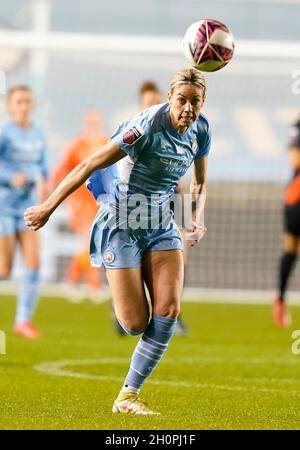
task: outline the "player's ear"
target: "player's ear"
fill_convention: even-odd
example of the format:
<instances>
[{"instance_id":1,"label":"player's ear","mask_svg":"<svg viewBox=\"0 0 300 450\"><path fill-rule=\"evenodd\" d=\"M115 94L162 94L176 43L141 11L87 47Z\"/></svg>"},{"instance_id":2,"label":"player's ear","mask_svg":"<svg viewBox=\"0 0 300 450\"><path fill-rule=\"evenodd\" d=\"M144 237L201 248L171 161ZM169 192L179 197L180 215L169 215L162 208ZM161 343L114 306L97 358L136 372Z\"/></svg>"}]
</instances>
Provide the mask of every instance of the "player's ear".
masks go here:
<instances>
[{"instance_id":1,"label":"player's ear","mask_svg":"<svg viewBox=\"0 0 300 450\"><path fill-rule=\"evenodd\" d=\"M205 102L205 95L204 97L203 92L201 92L201 108L202 108Z\"/></svg>"},{"instance_id":2,"label":"player's ear","mask_svg":"<svg viewBox=\"0 0 300 450\"><path fill-rule=\"evenodd\" d=\"M171 98L171 94L169 90L167 96L168 94L168 100L169 102Z\"/></svg>"}]
</instances>

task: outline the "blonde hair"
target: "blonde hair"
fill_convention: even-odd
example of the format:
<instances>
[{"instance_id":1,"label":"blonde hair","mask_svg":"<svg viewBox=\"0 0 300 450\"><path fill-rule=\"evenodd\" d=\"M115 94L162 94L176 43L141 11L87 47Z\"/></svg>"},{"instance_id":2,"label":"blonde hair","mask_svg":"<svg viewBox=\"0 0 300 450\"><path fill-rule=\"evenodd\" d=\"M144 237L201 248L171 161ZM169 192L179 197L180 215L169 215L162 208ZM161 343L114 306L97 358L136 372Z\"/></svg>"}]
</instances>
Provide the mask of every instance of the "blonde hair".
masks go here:
<instances>
[{"instance_id":1,"label":"blonde hair","mask_svg":"<svg viewBox=\"0 0 300 450\"><path fill-rule=\"evenodd\" d=\"M169 84L170 94L171 96L173 93L175 88L180 85L186 84L190 84L195 86L200 87L203 94L203 100L205 99L206 93L206 84L204 76L200 72L200 71L194 68L187 68L176 72L172 77Z\"/></svg>"}]
</instances>

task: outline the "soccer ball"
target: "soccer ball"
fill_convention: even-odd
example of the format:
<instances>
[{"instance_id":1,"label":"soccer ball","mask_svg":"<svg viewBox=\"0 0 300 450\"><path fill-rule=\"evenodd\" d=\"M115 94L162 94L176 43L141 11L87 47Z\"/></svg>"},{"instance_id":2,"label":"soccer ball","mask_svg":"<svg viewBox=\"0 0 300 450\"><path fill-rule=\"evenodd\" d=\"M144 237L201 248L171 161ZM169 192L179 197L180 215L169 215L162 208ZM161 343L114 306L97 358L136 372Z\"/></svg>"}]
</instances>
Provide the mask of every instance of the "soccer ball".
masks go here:
<instances>
[{"instance_id":1,"label":"soccer ball","mask_svg":"<svg viewBox=\"0 0 300 450\"><path fill-rule=\"evenodd\" d=\"M227 26L216 20L207 19L205 20L201 20L190 25L186 32L183 40L183 44L185 56L189 62L193 64L198 70L210 72L216 71L224 67L232 58L234 50L234 41L232 33Z\"/></svg>"}]
</instances>

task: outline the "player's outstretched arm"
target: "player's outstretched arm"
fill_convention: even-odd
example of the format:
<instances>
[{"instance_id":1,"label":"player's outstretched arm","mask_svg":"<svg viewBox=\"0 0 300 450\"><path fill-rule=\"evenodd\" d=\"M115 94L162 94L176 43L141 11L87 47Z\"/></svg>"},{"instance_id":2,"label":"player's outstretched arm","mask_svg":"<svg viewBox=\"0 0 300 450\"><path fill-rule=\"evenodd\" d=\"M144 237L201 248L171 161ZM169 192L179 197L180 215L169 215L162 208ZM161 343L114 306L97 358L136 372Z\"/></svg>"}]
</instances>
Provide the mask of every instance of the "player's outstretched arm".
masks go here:
<instances>
[{"instance_id":1,"label":"player's outstretched arm","mask_svg":"<svg viewBox=\"0 0 300 450\"><path fill-rule=\"evenodd\" d=\"M193 203L192 208L192 221L190 229L190 232L186 234L186 238L189 242L189 245L192 246L198 244L203 237L207 229L204 224L202 217L204 209L206 198L206 179L207 161L207 157L203 157L205 158L198 159L194 161L194 171L192 180L190 186L190 192L192 195L192 199Z\"/></svg>"},{"instance_id":2,"label":"player's outstretched arm","mask_svg":"<svg viewBox=\"0 0 300 450\"><path fill-rule=\"evenodd\" d=\"M109 166L126 156L114 142L110 141L90 156L77 165L61 182L45 202L40 205L31 207L25 210L24 215L25 223L30 229L37 230L43 226L48 220L51 215L61 202L86 181L86 180L95 170L104 168Z\"/></svg>"}]
</instances>

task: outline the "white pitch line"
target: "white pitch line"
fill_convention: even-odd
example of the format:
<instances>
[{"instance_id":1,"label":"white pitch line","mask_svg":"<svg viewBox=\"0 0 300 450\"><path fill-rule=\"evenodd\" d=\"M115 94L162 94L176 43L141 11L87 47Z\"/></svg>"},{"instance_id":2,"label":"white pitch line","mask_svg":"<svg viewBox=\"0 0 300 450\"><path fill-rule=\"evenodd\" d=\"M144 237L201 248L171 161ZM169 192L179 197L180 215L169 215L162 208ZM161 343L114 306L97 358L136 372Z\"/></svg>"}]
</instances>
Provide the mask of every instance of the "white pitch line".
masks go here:
<instances>
[{"instance_id":1,"label":"white pitch line","mask_svg":"<svg viewBox=\"0 0 300 450\"><path fill-rule=\"evenodd\" d=\"M112 381L123 382L125 378L121 377L89 374L71 371L63 368L66 366L74 365L79 366L85 366L95 364L120 364L129 363L129 358L102 358L98 359L66 360L48 362L44 362L34 366L34 369L41 373L54 376L67 377L103 381ZM158 380L149 379L148 383L159 385L203 389L215 389L231 391L254 392L274 393L290 395L300 397L300 391L292 391L274 388L262 388L255 385L250 387L244 386L229 386L221 384L207 383L194 383L182 381ZM181 358L179 359L166 359L163 363L174 364L183 363L208 362L212 363L229 362L234 363L234 362L251 364L251 360L244 359L228 360L220 358ZM242 377L229 377L228 380L237 381L267 381L285 382L299 384L299 380L289 379L278 379L263 377L250 378ZM260 362L267 362L275 364L274 360L261 359ZM278 360L282 364L284 359ZM258 359L253 360L257 364Z\"/></svg>"},{"instance_id":2,"label":"white pitch line","mask_svg":"<svg viewBox=\"0 0 300 450\"><path fill-rule=\"evenodd\" d=\"M291 384L295 384L299 386L300 388L300 382L299 378L284 378L264 377L226 377L226 380L233 381L239 381L244 380L261 383L267 383L269 382L274 383L278 383L278 382L282 383Z\"/></svg>"}]
</instances>

